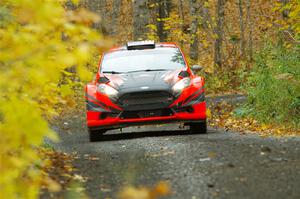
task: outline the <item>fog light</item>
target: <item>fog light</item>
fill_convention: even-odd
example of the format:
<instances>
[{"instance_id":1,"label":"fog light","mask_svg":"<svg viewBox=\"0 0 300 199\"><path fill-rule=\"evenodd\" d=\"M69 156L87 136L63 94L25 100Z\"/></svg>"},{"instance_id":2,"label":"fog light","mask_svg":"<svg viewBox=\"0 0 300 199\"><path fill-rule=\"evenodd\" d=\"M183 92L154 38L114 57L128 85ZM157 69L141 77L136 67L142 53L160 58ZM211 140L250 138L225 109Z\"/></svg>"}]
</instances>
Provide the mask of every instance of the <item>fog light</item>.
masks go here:
<instances>
[{"instance_id":1,"label":"fog light","mask_svg":"<svg viewBox=\"0 0 300 199\"><path fill-rule=\"evenodd\" d=\"M195 112L194 111L193 107L188 107L187 110L187 112L191 113Z\"/></svg>"},{"instance_id":2,"label":"fog light","mask_svg":"<svg viewBox=\"0 0 300 199\"><path fill-rule=\"evenodd\" d=\"M99 118L100 119L105 119L107 116L107 114L105 113L100 113Z\"/></svg>"}]
</instances>

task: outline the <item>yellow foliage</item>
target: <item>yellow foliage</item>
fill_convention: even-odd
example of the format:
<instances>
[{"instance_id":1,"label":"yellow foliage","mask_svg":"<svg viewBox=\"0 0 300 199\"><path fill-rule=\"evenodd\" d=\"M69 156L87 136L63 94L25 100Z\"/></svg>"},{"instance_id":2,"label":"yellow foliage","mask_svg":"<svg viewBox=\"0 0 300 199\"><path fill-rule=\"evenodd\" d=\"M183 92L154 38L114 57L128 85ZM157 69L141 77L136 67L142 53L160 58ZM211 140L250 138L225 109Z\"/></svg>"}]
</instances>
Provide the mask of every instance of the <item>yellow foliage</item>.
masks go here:
<instances>
[{"instance_id":1,"label":"yellow foliage","mask_svg":"<svg viewBox=\"0 0 300 199\"><path fill-rule=\"evenodd\" d=\"M119 198L122 199L155 199L163 196L167 196L171 193L169 184L167 182L163 181L162 181L157 184L153 188L141 187L135 188L137 187L130 186L123 188L119 194Z\"/></svg>"},{"instance_id":2,"label":"yellow foliage","mask_svg":"<svg viewBox=\"0 0 300 199\"><path fill-rule=\"evenodd\" d=\"M81 79L90 78L84 66L91 57L96 45L101 44L99 34L87 26L99 20L97 16L84 9L69 11L65 10L64 0L51 1L43 0L2 0L0 7L0 81L0 174L0 198L34 198L38 197L41 180L41 175L37 167L41 162L35 150L37 146L41 145L45 136L55 139L55 135L50 129L43 116L55 113L53 105L60 102L59 93L63 96L68 95L71 91L64 86L57 87L65 68L76 65ZM52 183L53 190L58 190L57 186Z\"/></svg>"},{"instance_id":3,"label":"yellow foliage","mask_svg":"<svg viewBox=\"0 0 300 199\"><path fill-rule=\"evenodd\" d=\"M288 14L288 18L286 19L277 20L278 23L282 25L281 30L284 30L293 41L294 42L299 43L300 35L300 1L298 0L292 0L287 3L288 4L277 3L274 9L274 11L278 11L282 12L286 11L290 14ZM291 46L287 46L288 48Z\"/></svg>"},{"instance_id":4,"label":"yellow foliage","mask_svg":"<svg viewBox=\"0 0 300 199\"><path fill-rule=\"evenodd\" d=\"M211 118L212 116L211 111L208 107L206 111L207 118Z\"/></svg>"},{"instance_id":5,"label":"yellow foliage","mask_svg":"<svg viewBox=\"0 0 300 199\"><path fill-rule=\"evenodd\" d=\"M152 24L148 24L147 27L149 30L147 34L146 33L147 39L156 41L158 40L158 36L156 32L157 32L157 28L156 25Z\"/></svg>"}]
</instances>

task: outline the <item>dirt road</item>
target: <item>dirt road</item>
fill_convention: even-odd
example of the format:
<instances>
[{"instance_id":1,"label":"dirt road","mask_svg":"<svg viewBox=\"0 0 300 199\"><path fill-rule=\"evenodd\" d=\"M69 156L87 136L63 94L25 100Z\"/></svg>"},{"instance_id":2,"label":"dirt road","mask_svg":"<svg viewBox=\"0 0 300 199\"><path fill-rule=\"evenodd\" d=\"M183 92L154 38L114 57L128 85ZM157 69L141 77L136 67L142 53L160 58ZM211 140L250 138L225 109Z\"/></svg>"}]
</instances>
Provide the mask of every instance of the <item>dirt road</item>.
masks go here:
<instances>
[{"instance_id":1,"label":"dirt road","mask_svg":"<svg viewBox=\"0 0 300 199\"><path fill-rule=\"evenodd\" d=\"M65 128L54 127L61 137L61 142L54 145L55 149L71 153L77 153L78 158L74 162L79 174L87 178L85 186L87 194L92 198L103 198L107 197L116 198L116 194L123 185L153 185L159 181L166 180L171 184L173 193L169 198L187 199L224 198L230 199L235 198L276 198L300 198L300 138L262 138L256 135L242 135L238 133L223 131L209 128L207 135L189 135L187 131L175 125L147 126L139 128L132 128L124 129L121 135L119 130L111 131L104 142L89 143L83 117L75 115L66 120L62 120L60 125Z\"/></svg>"}]
</instances>

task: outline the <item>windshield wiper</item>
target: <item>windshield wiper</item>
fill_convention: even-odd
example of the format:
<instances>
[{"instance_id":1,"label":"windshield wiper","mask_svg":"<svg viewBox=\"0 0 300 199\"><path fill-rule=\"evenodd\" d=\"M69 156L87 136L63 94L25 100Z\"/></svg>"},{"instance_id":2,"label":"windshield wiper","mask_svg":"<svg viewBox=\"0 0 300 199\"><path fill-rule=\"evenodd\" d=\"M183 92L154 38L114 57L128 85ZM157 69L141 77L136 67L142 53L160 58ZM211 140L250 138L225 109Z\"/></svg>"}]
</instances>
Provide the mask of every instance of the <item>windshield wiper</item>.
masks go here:
<instances>
[{"instance_id":1,"label":"windshield wiper","mask_svg":"<svg viewBox=\"0 0 300 199\"><path fill-rule=\"evenodd\" d=\"M143 69L145 70L140 70L128 71L127 73L141 72L146 72L159 71L167 71L167 69Z\"/></svg>"},{"instance_id":2,"label":"windshield wiper","mask_svg":"<svg viewBox=\"0 0 300 199\"><path fill-rule=\"evenodd\" d=\"M106 73L115 74L121 74L123 72L111 71L102 71L102 73Z\"/></svg>"}]
</instances>

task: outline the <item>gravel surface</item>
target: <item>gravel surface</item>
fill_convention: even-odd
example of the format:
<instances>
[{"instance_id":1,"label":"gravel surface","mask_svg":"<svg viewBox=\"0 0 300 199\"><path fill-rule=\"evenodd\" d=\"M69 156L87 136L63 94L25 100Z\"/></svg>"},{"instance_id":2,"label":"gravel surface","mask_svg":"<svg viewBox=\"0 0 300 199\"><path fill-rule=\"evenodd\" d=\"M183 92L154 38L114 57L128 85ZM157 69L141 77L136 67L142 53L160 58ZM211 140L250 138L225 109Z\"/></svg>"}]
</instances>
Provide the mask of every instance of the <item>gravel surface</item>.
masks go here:
<instances>
[{"instance_id":1,"label":"gravel surface","mask_svg":"<svg viewBox=\"0 0 300 199\"><path fill-rule=\"evenodd\" d=\"M53 127L62 140L58 143L51 143L57 150L76 154L74 166L78 169L77 173L87 179L84 185L89 198L115 198L120 189L127 185L142 186L140 185L151 186L162 180L170 182L172 190L172 195L168 197L177 199L236 198L274 199L291 198L300 199L300 137L276 138L272 137L264 138L254 134L244 134L209 128L207 135L190 135L187 130L176 124L124 128L122 132L118 130L109 131L104 141L91 143L88 140L88 136L85 124L84 112L70 116L66 119L59 119ZM207 97L208 105L212 106L224 101L230 104L235 104L244 102L246 98L242 95L235 95Z\"/></svg>"},{"instance_id":2,"label":"gravel surface","mask_svg":"<svg viewBox=\"0 0 300 199\"><path fill-rule=\"evenodd\" d=\"M87 178L85 185L87 194L92 198L115 198L118 191L125 185L147 185L151 186L162 180L170 181L173 193L169 198L187 199L224 198L230 199L235 198L279 198L300 198L300 137L280 138L262 138L256 135L249 134L245 135L213 129L209 129L207 135L189 135L186 130L180 129L178 125L170 125L135 127L124 129L122 133L118 130L110 131L105 141L89 143L83 117L74 116L68 120L62 120L60 127L54 128L59 134L62 142L54 144L55 149L70 153L76 153L78 158L74 161L79 174Z\"/></svg>"}]
</instances>

